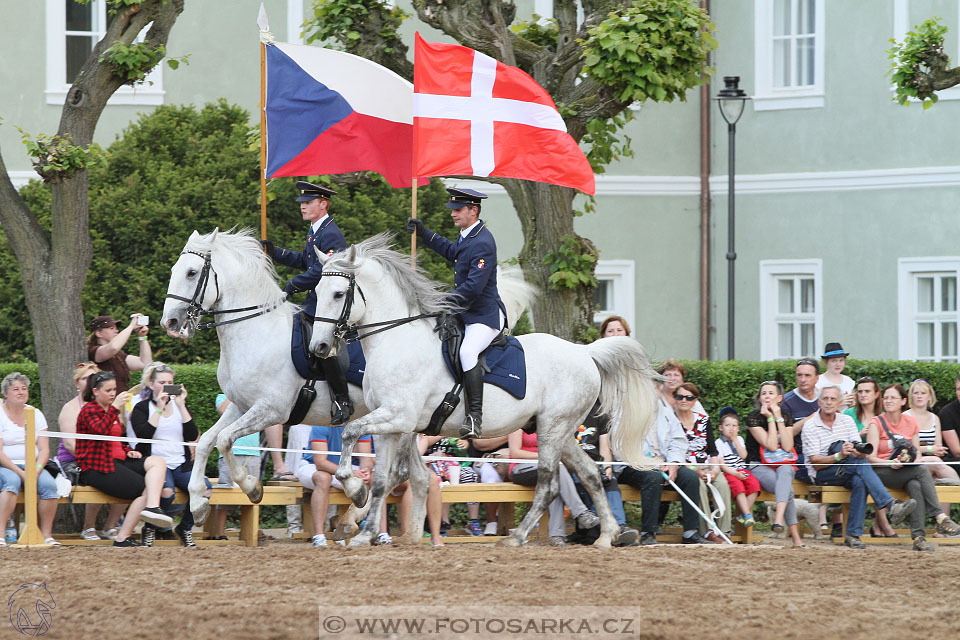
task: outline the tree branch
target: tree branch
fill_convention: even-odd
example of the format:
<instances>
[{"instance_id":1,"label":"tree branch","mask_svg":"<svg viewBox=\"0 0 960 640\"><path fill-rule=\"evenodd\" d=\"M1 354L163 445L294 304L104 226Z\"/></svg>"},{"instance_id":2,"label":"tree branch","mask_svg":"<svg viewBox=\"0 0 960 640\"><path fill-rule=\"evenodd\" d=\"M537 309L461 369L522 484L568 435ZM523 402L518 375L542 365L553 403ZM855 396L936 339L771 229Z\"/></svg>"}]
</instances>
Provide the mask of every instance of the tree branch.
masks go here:
<instances>
[{"instance_id":1,"label":"tree branch","mask_svg":"<svg viewBox=\"0 0 960 640\"><path fill-rule=\"evenodd\" d=\"M0 156L0 220L15 254L20 255L34 255L43 256L44 260L48 260L50 249L50 239L48 234L40 225L35 217L13 185L1 153ZM21 261L19 268L23 269L26 265Z\"/></svg>"}]
</instances>

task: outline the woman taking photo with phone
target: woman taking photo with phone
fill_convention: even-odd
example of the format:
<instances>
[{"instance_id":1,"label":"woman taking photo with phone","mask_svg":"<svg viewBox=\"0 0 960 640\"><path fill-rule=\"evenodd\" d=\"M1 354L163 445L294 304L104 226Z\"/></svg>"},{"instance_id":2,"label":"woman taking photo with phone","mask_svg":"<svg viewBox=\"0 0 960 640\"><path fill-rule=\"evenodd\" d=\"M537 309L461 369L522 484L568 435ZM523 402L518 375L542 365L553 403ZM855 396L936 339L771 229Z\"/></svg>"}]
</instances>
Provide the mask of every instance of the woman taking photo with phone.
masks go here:
<instances>
[{"instance_id":1,"label":"woman taking photo with phone","mask_svg":"<svg viewBox=\"0 0 960 640\"><path fill-rule=\"evenodd\" d=\"M160 456L164 461L167 468L159 505L166 511L172 505L177 487L186 492L193 467L193 454L190 448L178 443L195 441L199 435L198 429L185 403L187 392L184 386L174 384L174 370L163 362L153 362L145 368L141 383L140 400L131 411L130 421L137 438L171 441L170 444L160 443L139 443L136 449L145 455ZM196 547L192 535L194 520L188 504L184 510L181 522L174 531L185 547ZM145 525L142 534L142 545L152 546L156 535L155 528ZM211 484L206 480L207 488L206 496L210 496Z\"/></svg>"}]
</instances>

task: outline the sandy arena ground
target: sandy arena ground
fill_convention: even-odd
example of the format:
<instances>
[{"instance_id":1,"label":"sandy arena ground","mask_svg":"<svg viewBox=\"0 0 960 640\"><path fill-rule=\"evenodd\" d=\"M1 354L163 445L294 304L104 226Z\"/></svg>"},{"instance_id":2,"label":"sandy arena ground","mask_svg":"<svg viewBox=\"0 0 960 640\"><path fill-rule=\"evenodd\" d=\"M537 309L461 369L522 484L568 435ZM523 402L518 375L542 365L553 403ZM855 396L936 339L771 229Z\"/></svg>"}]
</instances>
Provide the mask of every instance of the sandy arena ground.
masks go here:
<instances>
[{"instance_id":1,"label":"sandy arena ground","mask_svg":"<svg viewBox=\"0 0 960 640\"><path fill-rule=\"evenodd\" d=\"M602 550L578 546L556 549L532 543L518 550L483 544L462 544L443 547L313 548L306 542L279 540L257 549L238 547L115 549L108 547L66 547L51 549L0 549L0 595L6 597L25 583L45 582L56 602L52 624L44 637L77 639L154 637L243 639L416 637L531 638L582 637L540 633L461 634L448 629L428 634L360 634L350 628L333 634L321 629L323 606L395 605L399 606L441 605L452 617L462 605L488 605L487 617L498 615L494 606L516 605L536 615L538 605L562 605L555 611L572 615L613 605L630 624L627 634L592 629L594 637L645 638L872 638L960 638L959 546L942 545L936 553L920 554L904 546L879 546L857 551L813 541L802 551L781 547L779 539L748 547L695 547L671 545ZM0 622L0 638L23 638L7 621Z\"/></svg>"}]
</instances>

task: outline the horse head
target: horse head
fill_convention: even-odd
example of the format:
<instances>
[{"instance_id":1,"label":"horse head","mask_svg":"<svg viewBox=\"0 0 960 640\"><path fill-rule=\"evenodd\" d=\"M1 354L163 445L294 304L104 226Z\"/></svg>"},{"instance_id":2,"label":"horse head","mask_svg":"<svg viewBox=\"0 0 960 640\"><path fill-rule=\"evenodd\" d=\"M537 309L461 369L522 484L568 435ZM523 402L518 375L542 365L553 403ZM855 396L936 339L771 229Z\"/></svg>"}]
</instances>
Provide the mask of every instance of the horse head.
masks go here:
<instances>
[{"instance_id":1,"label":"horse head","mask_svg":"<svg viewBox=\"0 0 960 640\"><path fill-rule=\"evenodd\" d=\"M345 251L335 256L327 256L314 247L319 261L324 267L324 271L315 289L317 299L314 326L309 347L311 352L319 358L335 357L337 348L349 326L360 321L366 310L364 294L357 295L358 288L356 280L358 273L365 262L362 256L358 256L357 245L352 245Z\"/></svg>"}]
</instances>

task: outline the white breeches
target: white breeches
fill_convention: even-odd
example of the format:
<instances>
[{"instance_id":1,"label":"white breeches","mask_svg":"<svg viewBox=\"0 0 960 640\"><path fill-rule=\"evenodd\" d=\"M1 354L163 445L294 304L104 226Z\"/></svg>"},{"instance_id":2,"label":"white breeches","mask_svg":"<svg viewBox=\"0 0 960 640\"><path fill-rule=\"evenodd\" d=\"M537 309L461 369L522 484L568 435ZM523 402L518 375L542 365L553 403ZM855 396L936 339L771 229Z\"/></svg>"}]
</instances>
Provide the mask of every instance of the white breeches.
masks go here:
<instances>
[{"instance_id":1,"label":"white breeches","mask_svg":"<svg viewBox=\"0 0 960 640\"><path fill-rule=\"evenodd\" d=\"M483 324L475 323L466 325L464 337L459 352L463 372L471 370L477 365L479 354L488 347L491 342L499 333L500 329L495 329ZM504 318L501 311L500 316L500 328L504 326Z\"/></svg>"}]
</instances>

